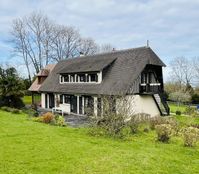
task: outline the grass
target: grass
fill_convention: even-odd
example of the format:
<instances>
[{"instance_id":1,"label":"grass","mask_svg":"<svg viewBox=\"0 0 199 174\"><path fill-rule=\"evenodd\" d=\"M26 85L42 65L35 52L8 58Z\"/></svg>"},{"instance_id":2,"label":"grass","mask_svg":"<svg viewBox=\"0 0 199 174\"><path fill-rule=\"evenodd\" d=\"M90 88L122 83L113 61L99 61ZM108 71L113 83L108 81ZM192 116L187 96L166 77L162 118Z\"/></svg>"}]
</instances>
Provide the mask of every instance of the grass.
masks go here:
<instances>
[{"instance_id":1,"label":"grass","mask_svg":"<svg viewBox=\"0 0 199 174\"><path fill-rule=\"evenodd\" d=\"M32 96L24 96L22 99L25 105L29 105L32 104ZM41 95L35 95L34 99L35 97L35 102L40 102L41 97L39 96Z\"/></svg>"},{"instance_id":2,"label":"grass","mask_svg":"<svg viewBox=\"0 0 199 174\"><path fill-rule=\"evenodd\" d=\"M171 113L175 113L177 111L181 111L181 113L184 113L186 109L187 106L186 105L180 104L179 106L175 103L173 103L169 102L170 111Z\"/></svg>"},{"instance_id":3,"label":"grass","mask_svg":"<svg viewBox=\"0 0 199 174\"><path fill-rule=\"evenodd\" d=\"M16 115L11 113L0 111L0 173L5 174L22 174L26 173L37 174L64 174L68 173L77 174L116 174L124 174L128 173L145 174L143 173L152 174L169 174L173 173L184 174L198 173L199 169L199 147L191 148L183 147L181 139L174 137L169 144L163 144L155 141L156 135L152 130L148 133L140 133L132 137L131 141L114 140L110 138L96 137L92 137L87 134L86 128L58 127L35 122L28 120L25 114Z\"/></svg>"}]
</instances>

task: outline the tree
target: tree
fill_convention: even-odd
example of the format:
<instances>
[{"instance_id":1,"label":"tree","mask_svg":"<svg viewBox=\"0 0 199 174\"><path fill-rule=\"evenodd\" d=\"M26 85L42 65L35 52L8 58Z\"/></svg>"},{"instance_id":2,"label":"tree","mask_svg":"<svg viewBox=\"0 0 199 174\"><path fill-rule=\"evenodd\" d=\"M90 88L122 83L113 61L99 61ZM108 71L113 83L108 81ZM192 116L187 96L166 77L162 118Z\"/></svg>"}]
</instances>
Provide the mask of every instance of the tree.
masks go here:
<instances>
[{"instance_id":1,"label":"tree","mask_svg":"<svg viewBox=\"0 0 199 174\"><path fill-rule=\"evenodd\" d=\"M170 64L172 70L172 74L171 74L173 79L181 85L183 85L183 84L187 86L187 88L190 88L191 83L192 85L192 81L194 78L194 71L193 66L191 62L191 61L184 57L178 57L174 59L173 59Z\"/></svg>"},{"instance_id":2,"label":"tree","mask_svg":"<svg viewBox=\"0 0 199 174\"><path fill-rule=\"evenodd\" d=\"M180 103L185 102L190 102L191 98L191 94L190 96L189 92L181 91L175 91L177 92L170 93L169 98L171 100L177 102L179 108Z\"/></svg>"},{"instance_id":3,"label":"tree","mask_svg":"<svg viewBox=\"0 0 199 174\"><path fill-rule=\"evenodd\" d=\"M4 69L0 67L0 106L6 106L19 108L24 106L23 102L22 102L21 98L24 94L24 86L23 82L19 77L15 68L11 67L11 68Z\"/></svg>"},{"instance_id":4,"label":"tree","mask_svg":"<svg viewBox=\"0 0 199 174\"><path fill-rule=\"evenodd\" d=\"M60 25L57 24L52 21L46 16L41 13L34 12L29 15L22 18L14 19L11 34L12 37L11 42L13 46L15 54L19 57L23 58L30 80L31 78L30 66L33 65L34 69L34 73L38 73L43 67L51 62L56 62L65 59L74 57L79 56L80 52L82 52L86 55L91 55L97 53L97 45L93 39L89 38L83 38L80 34L78 30L73 27Z\"/></svg>"},{"instance_id":5,"label":"tree","mask_svg":"<svg viewBox=\"0 0 199 174\"><path fill-rule=\"evenodd\" d=\"M98 52L101 53L106 53L114 51L114 46L108 43L107 44L103 44L99 46L98 47Z\"/></svg>"}]
</instances>

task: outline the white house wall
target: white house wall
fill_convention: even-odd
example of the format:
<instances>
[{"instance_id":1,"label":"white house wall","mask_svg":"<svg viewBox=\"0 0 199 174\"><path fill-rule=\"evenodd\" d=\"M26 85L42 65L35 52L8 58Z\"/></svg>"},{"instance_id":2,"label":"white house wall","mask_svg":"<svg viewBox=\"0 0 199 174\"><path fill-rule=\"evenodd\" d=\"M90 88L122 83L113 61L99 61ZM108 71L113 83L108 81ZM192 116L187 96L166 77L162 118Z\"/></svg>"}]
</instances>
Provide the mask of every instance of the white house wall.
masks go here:
<instances>
[{"instance_id":1,"label":"white house wall","mask_svg":"<svg viewBox=\"0 0 199 174\"><path fill-rule=\"evenodd\" d=\"M125 113L125 112L129 114L127 115L130 115L142 113L150 114L151 116L152 117L160 115L160 113L158 107L155 102L152 96L148 95L128 95L123 99L118 99L117 102L117 106L116 108L117 112L121 112L121 111ZM119 109L123 107L125 107L125 109ZM125 102L124 100L125 98Z\"/></svg>"}]
</instances>

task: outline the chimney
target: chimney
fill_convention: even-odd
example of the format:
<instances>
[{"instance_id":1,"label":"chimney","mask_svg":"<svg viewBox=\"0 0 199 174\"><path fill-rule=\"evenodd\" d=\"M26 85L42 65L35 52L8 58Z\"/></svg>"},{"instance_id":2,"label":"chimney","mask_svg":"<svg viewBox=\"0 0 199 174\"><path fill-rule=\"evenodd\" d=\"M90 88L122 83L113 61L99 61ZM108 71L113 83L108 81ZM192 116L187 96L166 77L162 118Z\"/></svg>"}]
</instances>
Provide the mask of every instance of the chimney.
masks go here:
<instances>
[{"instance_id":1,"label":"chimney","mask_svg":"<svg viewBox=\"0 0 199 174\"><path fill-rule=\"evenodd\" d=\"M149 47L149 40L147 40L147 47Z\"/></svg>"},{"instance_id":2,"label":"chimney","mask_svg":"<svg viewBox=\"0 0 199 174\"><path fill-rule=\"evenodd\" d=\"M80 57L84 56L84 53L83 52L79 52L80 56Z\"/></svg>"}]
</instances>

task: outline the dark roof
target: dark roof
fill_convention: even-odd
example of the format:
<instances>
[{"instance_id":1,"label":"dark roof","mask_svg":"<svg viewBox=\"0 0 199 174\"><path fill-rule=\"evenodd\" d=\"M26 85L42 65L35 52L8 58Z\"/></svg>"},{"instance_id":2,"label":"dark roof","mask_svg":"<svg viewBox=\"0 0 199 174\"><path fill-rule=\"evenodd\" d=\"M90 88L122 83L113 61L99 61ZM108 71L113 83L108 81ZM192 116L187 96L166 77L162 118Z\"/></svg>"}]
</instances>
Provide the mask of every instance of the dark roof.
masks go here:
<instances>
[{"instance_id":1,"label":"dark roof","mask_svg":"<svg viewBox=\"0 0 199 174\"><path fill-rule=\"evenodd\" d=\"M41 92L52 92L74 94L100 94L119 95L126 94L128 90L134 82L138 77L145 67L148 64L160 66L166 66L160 59L153 51L150 47L141 47L139 48L129 49L125 50L117 51L89 56L82 57L59 61L57 64L46 80L45 80L40 89ZM99 84L74 83L60 84L59 81L59 76L60 70L64 70L61 72L70 72L65 68L68 67L72 72L70 65L76 69L79 69L73 66L79 62L81 62L78 67L82 70L86 70L88 66L87 63L94 66L90 68L90 69L95 70L93 67L97 67L98 70L102 68L112 62L114 60L115 60L112 64L107 70L102 82ZM94 64L99 62L100 62L100 66ZM92 63L88 63L90 60ZM106 63L101 63L104 61Z\"/></svg>"},{"instance_id":2,"label":"dark roof","mask_svg":"<svg viewBox=\"0 0 199 174\"><path fill-rule=\"evenodd\" d=\"M102 57L101 59L95 59L92 57L82 57L80 58L75 58L68 60L66 66L65 65L63 69L57 73L63 74L61 73L73 73L84 72L88 72L101 71L102 70L110 64L117 58L113 57L107 59L106 57Z\"/></svg>"}]
</instances>

